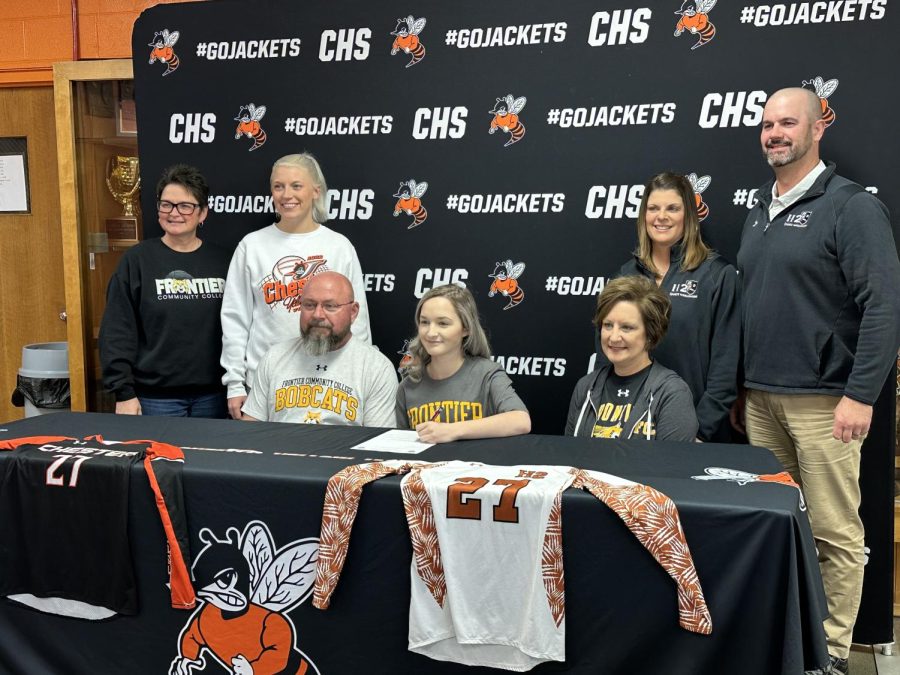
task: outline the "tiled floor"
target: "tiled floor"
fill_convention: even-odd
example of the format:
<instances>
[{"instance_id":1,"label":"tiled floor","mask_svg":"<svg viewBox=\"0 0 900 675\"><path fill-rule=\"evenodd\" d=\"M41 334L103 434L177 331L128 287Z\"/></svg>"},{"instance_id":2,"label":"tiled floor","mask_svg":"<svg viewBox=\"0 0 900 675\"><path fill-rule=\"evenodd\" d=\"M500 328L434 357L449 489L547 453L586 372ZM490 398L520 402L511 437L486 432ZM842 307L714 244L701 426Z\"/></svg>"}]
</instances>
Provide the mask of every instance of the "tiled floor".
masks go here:
<instances>
[{"instance_id":1,"label":"tiled floor","mask_svg":"<svg viewBox=\"0 0 900 675\"><path fill-rule=\"evenodd\" d=\"M880 648L873 650L873 657L877 675L900 675L900 644L896 643L892 645L892 655L883 655ZM855 666L857 658L861 658L860 665L863 666L870 658L868 653L858 653L854 652L852 654L853 660L850 662ZM894 636L900 635L900 618L895 617L894 622ZM860 668L861 672L860 675L864 675L867 671ZM855 671L851 670L855 674Z\"/></svg>"}]
</instances>

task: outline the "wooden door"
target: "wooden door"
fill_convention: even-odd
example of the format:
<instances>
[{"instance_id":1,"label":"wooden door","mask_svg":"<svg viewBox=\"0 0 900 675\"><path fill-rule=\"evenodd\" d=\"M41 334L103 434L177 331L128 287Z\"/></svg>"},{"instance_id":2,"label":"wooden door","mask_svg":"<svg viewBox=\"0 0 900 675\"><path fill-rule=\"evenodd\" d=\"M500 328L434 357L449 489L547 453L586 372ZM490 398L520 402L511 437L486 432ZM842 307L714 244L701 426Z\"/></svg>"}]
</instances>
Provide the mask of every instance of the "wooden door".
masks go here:
<instances>
[{"instance_id":1,"label":"wooden door","mask_svg":"<svg viewBox=\"0 0 900 675\"><path fill-rule=\"evenodd\" d=\"M106 220L120 215L123 207L115 201L106 186L107 162L117 155L137 156L137 138L116 125L121 88L132 80L131 60L110 60L60 63L54 65L54 90L58 152L59 188L66 312L73 411L111 411L111 399L103 390L100 380L98 341L99 326L105 304L105 286L125 248L108 244Z\"/></svg>"}]
</instances>

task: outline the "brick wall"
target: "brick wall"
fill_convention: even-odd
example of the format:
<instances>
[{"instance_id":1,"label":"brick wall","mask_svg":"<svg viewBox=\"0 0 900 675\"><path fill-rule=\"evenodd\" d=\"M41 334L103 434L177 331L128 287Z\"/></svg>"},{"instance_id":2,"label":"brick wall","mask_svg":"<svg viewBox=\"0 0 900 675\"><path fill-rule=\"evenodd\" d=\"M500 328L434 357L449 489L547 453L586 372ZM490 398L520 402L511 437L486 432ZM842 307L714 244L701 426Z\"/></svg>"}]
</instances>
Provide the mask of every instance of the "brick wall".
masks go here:
<instances>
[{"instance_id":1,"label":"brick wall","mask_svg":"<svg viewBox=\"0 0 900 675\"><path fill-rule=\"evenodd\" d=\"M0 0L0 86L52 85L52 66L53 62L86 59L125 58L131 57L131 35L133 23L142 11L151 6L175 0ZM73 5L76 9L78 41L76 50L73 27Z\"/></svg>"}]
</instances>

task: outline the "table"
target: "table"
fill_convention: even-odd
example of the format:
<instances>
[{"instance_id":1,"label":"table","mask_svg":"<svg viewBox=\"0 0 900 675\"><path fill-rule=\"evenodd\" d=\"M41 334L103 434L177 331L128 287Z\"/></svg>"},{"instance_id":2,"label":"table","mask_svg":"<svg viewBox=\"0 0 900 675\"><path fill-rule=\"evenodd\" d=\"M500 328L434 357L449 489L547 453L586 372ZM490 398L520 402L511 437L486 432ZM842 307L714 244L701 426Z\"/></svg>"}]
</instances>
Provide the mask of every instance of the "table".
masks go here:
<instances>
[{"instance_id":1,"label":"table","mask_svg":"<svg viewBox=\"0 0 900 675\"><path fill-rule=\"evenodd\" d=\"M796 489L776 483L692 479L714 466L756 474L775 474L782 469L768 450L746 446L582 439L537 436L460 442L431 447L414 459L430 461L458 459L497 464L559 464L603 471L651 485L675 501L713 619L712 636L695 635L678 627L675 585L609 509L585 492L568 490L563 499L563 533L566 582L567 662L542 664L531 672L549 673L784 674L797 674L823 665L827 659L822 620L826 610L812 535ZM353 451L348 448L378 433L376 429L63 413L6 423L0 438L40 435L86 436L99 433L109 440L154 439L185 447L184 487L193 556L210 540L233 540L254 523L264 523L276 552L291 543L318 536L324 490L328 478L346 465L373 459L409 457ZM406 650L411 550L397 476L371 483L364 491L343 575L327 612L313 609L310 598L286 614L295 632L297 646L321 675L360 673L469 673L489 670L433 661ZM163 535L143 470L133 470L129 511L130 538L139 586L140 614L97 623L46 615L0 601L0 666L13 673L166 673L177 654L181 635L194 612L169 608ZM208 653L204 673L230 673Z\"/></svg>"}]
</instances>

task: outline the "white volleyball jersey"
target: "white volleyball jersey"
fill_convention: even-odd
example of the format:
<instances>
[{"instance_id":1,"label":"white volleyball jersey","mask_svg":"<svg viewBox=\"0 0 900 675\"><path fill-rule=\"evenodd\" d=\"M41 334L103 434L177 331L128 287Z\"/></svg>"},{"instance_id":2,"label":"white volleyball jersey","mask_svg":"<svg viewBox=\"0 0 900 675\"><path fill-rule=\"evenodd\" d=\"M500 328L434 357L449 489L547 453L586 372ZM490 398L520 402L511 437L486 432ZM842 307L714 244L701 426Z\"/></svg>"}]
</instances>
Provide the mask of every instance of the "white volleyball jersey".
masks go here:
<instances>
[{"instance_id":1,"label":"white volleyball jersey","mask_svg":"<svg viewBox=\"0 0 900 675\"><path fill-rule=\"evenodd\" d=\"M408 649L439 660L522 671L548 660L565 661L565 634L562 586L562 554L559 512L561 493L574 481L575 473L571 467L543 466L494 466L456 461L408 474L402 482L414 551ZM547 560L544 554L548 525L551 536L560 537L560 545L549 547ZM436 537L438 557L429 556L426 543ZM446 593L434 592L442 573ZM545 568L556 578L545 584Z\"/></svg>"},{"instance_id":2,"label":"white volleyball jersey","mask_svg":"<svg viewBox=\"0 0 900 675\"><path fill-rule=\"evenodd\" d=\"M561 494L568 487L584 489L611 508L677 584L679 625L692 632L710 634L712 623L674 502L654 488L611 475L562 466L496 466L456 461L435 464L394 460L347 466L329 480L324 502L313 604L318 609L328 608L346 559L350 535L364 485L387 475L405 474L401 487L413 549L409 649L435 659L525 672L543 661L565 659L564 583L561 526Z\"/></svg>"}]
</instances>

